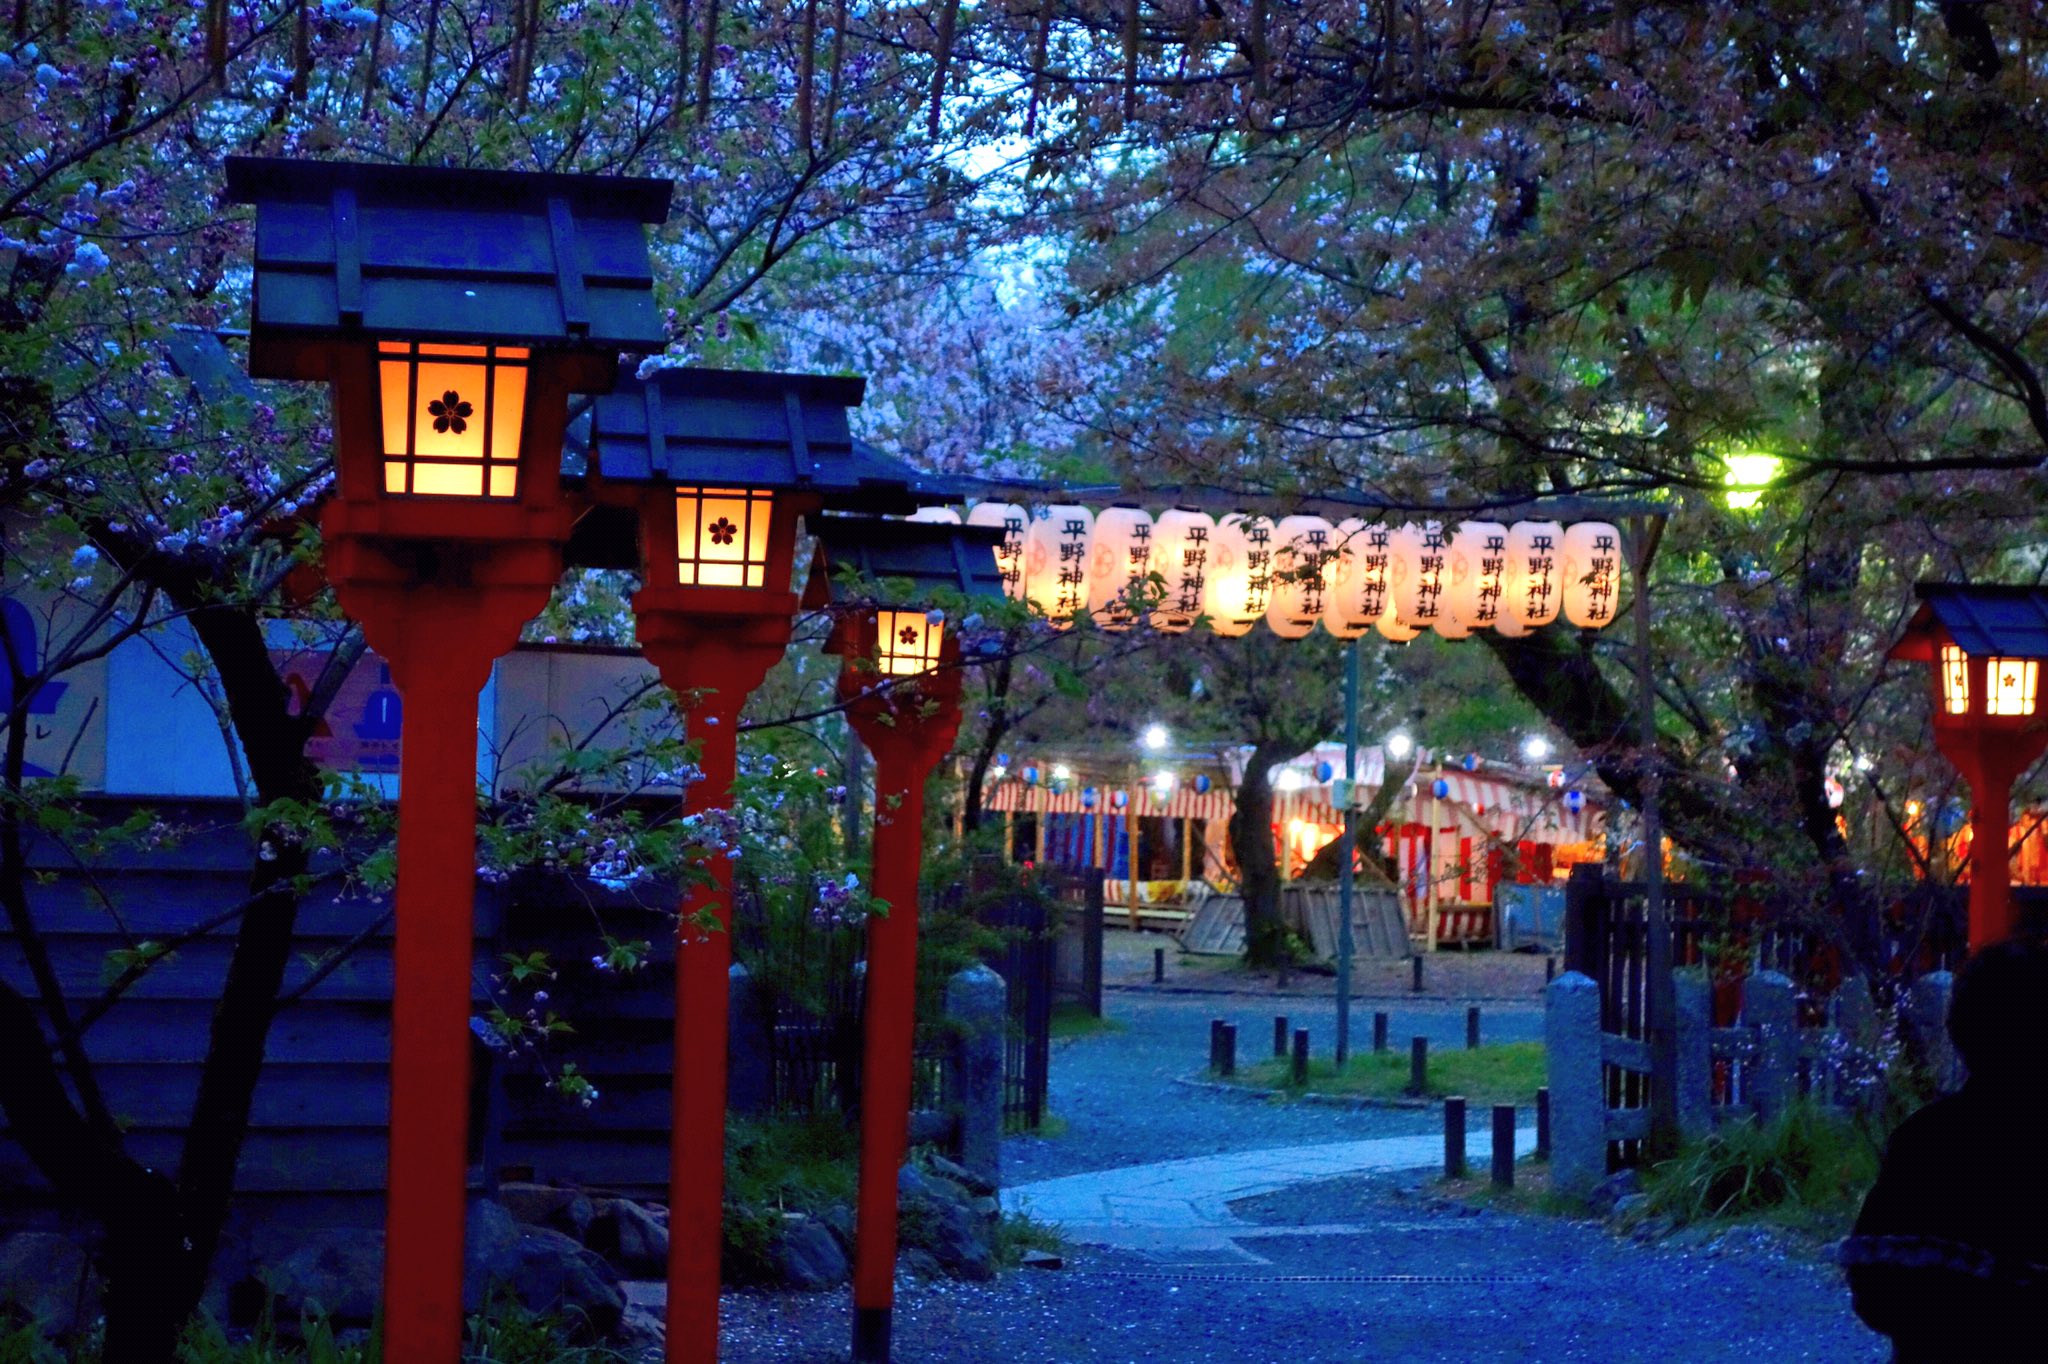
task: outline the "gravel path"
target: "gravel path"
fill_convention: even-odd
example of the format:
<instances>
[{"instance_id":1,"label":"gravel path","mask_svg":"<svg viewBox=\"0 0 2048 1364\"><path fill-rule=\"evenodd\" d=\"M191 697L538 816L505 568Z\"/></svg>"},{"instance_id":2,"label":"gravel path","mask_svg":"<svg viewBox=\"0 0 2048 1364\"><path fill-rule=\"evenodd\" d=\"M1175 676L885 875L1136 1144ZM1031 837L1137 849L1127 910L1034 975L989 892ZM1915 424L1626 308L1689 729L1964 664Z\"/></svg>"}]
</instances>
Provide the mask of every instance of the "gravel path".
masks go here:
<instances>
[{"instance_id":1,"label":"gravel path","mask_svg":"<svg viewBox=\"0 0 2048 1364\"><path fill-rule=\"evenodd\" d=\"M1266 1263L1214 1251L1071 1250L1062 1271L1017 1271L987 1285L899 1280L894 1357L902 1364L1359 1364L1363 1361L1613 1361L1617 1364L1756 1364L1767 1361L1879 1364L1887 1348L1853 1319L1837 1271L1738 1233L1713 1246L1647 1248L1618 1241L1599 1225L1447 1206L1410 1175L1319 1182L1231 1205L1252 1227L1235 1243ZM1106 1005L1126 1031L1067 1042L1054 1052L1052 1108L1069 1126L1057 1139L1014 1138L1004 1149L1007 1183L1198 1155L1434 1131L1434 1114L1266 1104L1174 1085L1206 1059L1208 1020L1219 1013L1239 1023L1241 1046L1269 1043L1274 1001L1115 993ZM850 1294L727 1294L724 1301L727 1364L839 1364L850 1336ZM1463 1007L1450 1003L1393 1005L1396 1040L1422 1031L1437 1045L1463 1045ZM1488 1038L1519 1041L1541 1031L1535 1007L1486 1006ZM1284 1010L1327 1048L1333 1008L1290 997ZM1290 1234L1290 1228L1352 1226L1342 1234Z\"/></svg>"},{"instance_id":2,"label":"gravel path","mask_svg":"<svg viewBox=\"0 0 2048 1364\"><path fill-rule=\"evenodd\" d=\"M1400 1110L1339 1110L1299 1104L1279 1104L1192 1089L1175 1083L1206 1065L1210 1019L1219 1016L1237 1024L1241 1060L1270 1054L1273 1015L1284 1011L1293 1027L1309 1028L1313 1053L1325 1056L1334 1043L1335 1005L1329 1000L1113 992L1105 997L1105 1015L1123 1025L1122 1032L1055 1043L1049 1105L1066 1130L1054 1139L1014 1138L1004 1144L1004 1182L1015 1184L1093 1170L1227 1152L1433 1131L1433 1114ZM1404 1049L1410 1036L1427 1035L1433 1047L1464 1046L1465 1013L1462 1003L1403 1001L1353 1008L1354 1049L1369 1048L1373 1008L1387 1008L1394 1045ZM1541 1037L1541 1014L1533 1005L1484 1005L1482 1039L1517 1042Z\"/></svg>"}]
</instances>

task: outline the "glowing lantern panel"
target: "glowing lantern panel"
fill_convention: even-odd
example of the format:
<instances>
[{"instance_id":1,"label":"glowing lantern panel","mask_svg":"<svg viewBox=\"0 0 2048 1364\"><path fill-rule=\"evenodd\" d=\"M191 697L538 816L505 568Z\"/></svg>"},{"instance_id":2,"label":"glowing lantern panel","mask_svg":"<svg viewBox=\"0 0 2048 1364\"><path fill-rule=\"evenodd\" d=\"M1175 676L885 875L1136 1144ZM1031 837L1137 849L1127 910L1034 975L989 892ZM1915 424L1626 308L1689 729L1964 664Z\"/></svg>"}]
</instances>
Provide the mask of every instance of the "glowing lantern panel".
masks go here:
<instances>
[{"instance_id":1,"label":"glowing lantern panel","mask_svg":"<svg viewBox=\"0 0 2048 1364\"><path fill-rule=\"evenodd\" d=\"M1570 623L1581 628L1600 629L1613 622L1617 609L1621 560L1619 531L1611 524L1595 522L1574 524L1565 531L1562 544L1562 578L1563 612Z\"/></svg>"},{"instance_id":2,"label":"glowing lantern panel","mask_svg":"<svg viewBox=\"0 0 2048 1364\"><path fill-rule=\"evenodd\" d=\"M1213 539L1206 587L1211 628L1222 637L1244 636L1265 615L1271 593L1273 564L1273 528L1269 519L1233 513L1218 523Z\"/></svg>"},{"instance_id":3,"label":"glowing lantern panel","mask_svg":"<svg viewBox=\"0 0 2048 1364\"><path fill-rule=\"evenodd\" d=\"M877 613L877 663L883 674L891 676L918 676L932 671L937 665L944 632L943 620L934 618L935 613L899 610L884 610Z\"/></svg>"},{"instance_id":4,"label":"glowing lantern panel","mask_svg":"<svg viewBox=\"0 0 2048 1364\"><path fill-rule=\"evenodd\" d=\"M944 507L927 507L916 510L908 519L917 522L958 525L962 522L961 514L952 508Z\"/></svg>"},{"instance_id":5,"label":"glowing lantern panel","mask_svg":"<svg viewBox=\"0 0 2048 1364\"><path fill-rule=\"evenodd\" d=\"M1163 596L1150 621L1154 629L1169 633L1185 633L1205 611L1205 593L1216 523L1207 513L1177 507L1161 514L1152 533L1151 570L1159 575L1163 584Z\"/></svg>"},{"instance_id":6,"label":"glowing lantern panel","mask_svg":"<svg viewBox=\"0 0 2048 1364\"><path fill-rule=\"evenodd\" d=\"M677 583L685 587L763 588L766 582L772 493L757 489L678 488L676 492L677 556Z\"/></svg>"},{"instance_id":7,"label":"glowing lantern panel","mask_svg":"<svg viewBox=\"0 0 2048 1364\"><path fill-rule=\"evenodd\" d=\"M1418 637L1421 632L1414 624L1400 616L1390 596L1386 606L1375 622L1375 627L1382 636L1392 642L1409 642Z\"/></svg>"},{"instance_id":8,"label":"glowing lantern panel","mask_svg":"<svg viewBox=\"0 0 2048 1364\"><path fill-rule=\"evenodd\" d=\"M2040 663L2036 660L1992 657L1986 662L1986 709L1988 714L2000 716L2031 716L2036 710Z\"/></svg>"},{"instance_id":9,"label":"glowing lantern panel","mask_svg":"<svg viewBox=\"0 0 2048 1364\"><path fill-rule=\"evenodd\" d=\"M1026 532L1028 517L1023 507L1005 503L981 502L970 510L966 519L968 525L998 527L1004 530L1004 540L996 548L997 567L1006 597L1020 601L1025 599L1024 573Z\"/></svg>"},{"instance_id":10,"label":"glowing lantern panel","mask_svg":"<svg viewBox=\"0 0 2048 1364\"><path fill-rule=\"evenodd\" d=\"M1958 645L1948 644L1940 648L1940 671L1944 712L1953 715L1963 715L1969 713L1970 699L1968 657Z\"/></svg>"},{"instance_id":11,"label":"glowing lantern panel","mask_svg":"<svg viewBox=\"0 0 2048 1364\"><path fill-rule=\"evenodd\" d=\"M1281 638L1294 639L1306 637L1325 613L1329 569L1335 537L1334 529L1326 519L1316 516L1292 516L1282 519L1273 532L1272 582L1266 614L1267 625Z\"/></svg>"},{"instance_id":12,"label":"glowing lantern panel","mask_svg":"<svg viewBox=\"0 0 2048 1364\"><path fill-rule=\"evenodd\" d=\"M1507 545L1507 562L1504 583L1505 616L1523 630L1548 624L1556 618L1561 605L1559 560L1562 552L1563 527L1553 522L1517 522L1510 528Z\"/></svg>"},{"instance_id":13,"label":"glowing lantern panel","mask_svg":"<svg viewBox=\"0 0 2048 1364\"><path fill-rule=\"evenodd\" d=\"M1113 506L1097 516L1093 527L1088 572L1088 606L1098 625L1117 632L1128 629L1135 619L1132 600L1143 600L1151 562L1155 527L1149 514L1135 507Z\"/></svg>"},{"instance_id":14,"label":"glowing lantern panel","mask_svg":"<svg viewBox=\"0 0 2048 1364\"><path fill-rule=\"evenodd\" d=\"M385 492L395 494L511 499L517 495L517 470L530 353L526 347L439 344L386 341L378 343L378 359Z\"/></svg>"}]
</instances>

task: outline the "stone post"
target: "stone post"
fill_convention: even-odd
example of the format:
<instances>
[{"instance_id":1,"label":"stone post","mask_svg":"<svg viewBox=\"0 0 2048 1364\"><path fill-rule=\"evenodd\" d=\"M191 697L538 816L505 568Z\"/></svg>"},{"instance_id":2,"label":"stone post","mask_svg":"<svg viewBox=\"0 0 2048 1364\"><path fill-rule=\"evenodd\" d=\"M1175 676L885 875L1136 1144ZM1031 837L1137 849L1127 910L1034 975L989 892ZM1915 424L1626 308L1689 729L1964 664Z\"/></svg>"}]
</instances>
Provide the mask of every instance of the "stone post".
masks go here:
<instances>
[{"instance_id":1,"label":"stone post","mask_svg":"<svg viewBox=\"0 0 2048 1364\"><path fill-rule=\"evenodd\" d=\"M728 971L728 1104L733 1112L750 1114L765 1112L773 1106L772 1041L773 1021L762 993L745 966L735 962Z\"/></svg>"},{"instance_id":2,"label":"stone post","mask_svg":"<svg viewBox=\"0 0 2048 1364\"><path fill-rule=\"evenodd\" d=\"M1678 1127L1681 1140L1689 1144L1704 1139L1712 1130L1711 988L1705 971L1688 967L1674 972L1676 1060L1675 1078Z\"/></svg>"},{"instance_id":3,"label":"stone post","mask_svg":"<svg viewBox=\"0 0 2048 1364\"><path fill-rule=\"evenodd\" d=\"M1567 1197L1585 1200L1606 1173L1606 1104L1603 1084L1599 986L1589 975L1567 970L1546 988L1545 1033L1550 1104L1552 1190Z\"/></svg>"},{"instance_id":4,"label":"stone post","mask_svg":"<svg viewBox=\"0 0 2048 1364\"><path fill-rule=\"evenodd\" d=\"M1868 983L1861 976L1851 976L1840 985L1831 1001L1830 1018L1839 1039L1825 1068L1828 1082L1827 1099L1867 1110L1880 1101L1882 1086L1873 1082L1878 1076L1877 1057L1881 1039L1877 1012Z\"/></svg>"},{"instance_id":5,"label":"stone post","mask_svg":"<svg viewBox=\"0 0 2048 1364\"><path fill-rule=\"evenodd\" d=\"M950 1059L953 1070L948 1087L959 1110L959 1161L966 1169L994 1184L1000 1184L1000 1149L1003 1126L1004 1052L1006 1016L1006 986L1000 975L979 963L955 974L947 984L944 1009L958 1037Z\"/></svg>"},{"instance_id":6,"label":"stone post","mask_svg":"<svg viewBox=\"0 0 2048 1364\"><path fill-rule=\"evenodd\" d=\"M1793 984L1788 978L1776 971L1759 971L1744 980L1742 1016L1744 1025L1753 1031L1754 1047L1746 1084L1747 1096L1754 1104L1759 1122L1770 1122L1786 1111L1796 1091L1797 1029Z\"/></svg>"},{"instance_id":7,"label":"stone post","mask_svg":"<svg viewBox=\"0 0 2048 1364\"><path fill-rule=\"evenodd\" d=\"M1963 1070L1946 1027L1954 989L1954 976L1943 970L1923 976L1911 985L1906 1010L1906 1026L1915 1052L1928 1071L1939 1092L1949 1093L1961 1087Z\"/></svg>"}]
</instances>

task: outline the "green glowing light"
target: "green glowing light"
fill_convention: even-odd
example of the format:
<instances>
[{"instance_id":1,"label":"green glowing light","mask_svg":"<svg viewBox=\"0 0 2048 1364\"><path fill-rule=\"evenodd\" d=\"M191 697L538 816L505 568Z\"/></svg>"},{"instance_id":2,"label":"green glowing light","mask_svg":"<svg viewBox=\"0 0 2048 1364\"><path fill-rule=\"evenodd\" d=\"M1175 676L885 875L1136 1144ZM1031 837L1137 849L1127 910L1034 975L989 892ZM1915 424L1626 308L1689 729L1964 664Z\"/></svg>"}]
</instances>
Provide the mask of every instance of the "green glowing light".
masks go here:
<instances>
[{"instance_id":1,"label":"green glowing light","mask_svg":"<svg viewBox=\"0 0 2048 1364\"><path fill-rule=\"evenodd\" d=\"M1763 494L1779 475L1781 464L1779 457L1766 453L1749 452L1724 456L1724 503L1730 510L1751 510L1761 505Z\"/></svg>"}]
</instances>

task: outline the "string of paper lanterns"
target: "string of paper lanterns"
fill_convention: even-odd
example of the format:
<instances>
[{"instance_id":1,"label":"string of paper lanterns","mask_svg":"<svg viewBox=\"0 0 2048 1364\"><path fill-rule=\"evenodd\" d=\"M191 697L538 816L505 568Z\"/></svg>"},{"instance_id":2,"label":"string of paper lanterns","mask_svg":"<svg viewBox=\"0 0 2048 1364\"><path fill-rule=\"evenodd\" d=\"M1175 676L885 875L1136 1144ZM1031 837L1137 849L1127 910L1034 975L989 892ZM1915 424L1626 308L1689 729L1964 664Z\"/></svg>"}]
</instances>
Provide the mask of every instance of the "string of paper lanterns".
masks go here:
<instances>
[{"instance_id":1,"label":"string of paper lanterns","mask_svg":"<svg viewBox=\"0 0 2048 1364\"><path fill-rule=\"evenodd\" d=\"M1351 518L1335 524L1320 516L1212 515L1180 506L1154 517L1135 505L1121 504L1097 512L1076 503L1027 508L1012 503L982 502L966 513L965 523L1005 529L996 557L1008 596L1035 604L1057 629L1084 618L1109 631L1129 630L1148 591L1159 591L1148 617L1151 629L1184 634L1202 618L1218 636L1243 637L1261 623L1281 638L1301 639L1317 628L1348 641L1375 629L1386 639L1404 643L1427 631L1454 640L1486 628L1512 638L1562 619L1580 629L1601 629L1615 621L1620 590L1621 536L1606 522L1490 521L1376 523ZM919 519L959 520L951 509L927 509Z\"/></svg>"}]
</instances>

